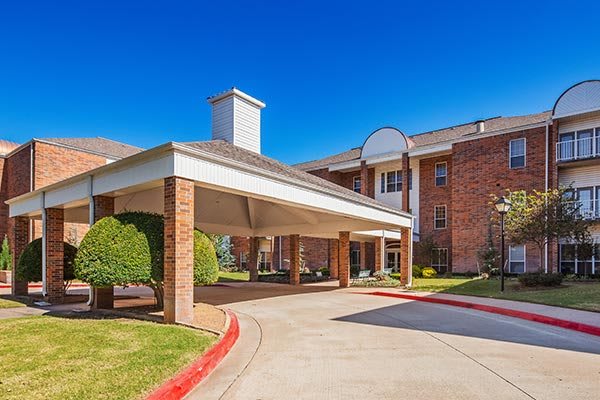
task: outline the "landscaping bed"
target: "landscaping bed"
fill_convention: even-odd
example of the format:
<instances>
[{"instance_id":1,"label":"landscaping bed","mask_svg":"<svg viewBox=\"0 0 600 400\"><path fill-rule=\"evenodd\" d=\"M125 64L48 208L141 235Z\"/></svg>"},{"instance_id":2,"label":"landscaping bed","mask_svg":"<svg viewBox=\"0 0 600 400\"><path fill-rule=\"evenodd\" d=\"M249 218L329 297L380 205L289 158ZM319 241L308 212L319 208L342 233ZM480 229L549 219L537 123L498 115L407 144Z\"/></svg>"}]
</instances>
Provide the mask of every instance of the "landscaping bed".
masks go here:
<instances>
[{"instance_id":1,"label":"landscaping bed","mask_svg":"<svg viewBox=\"0 0 600 400\"><path fill-rule=\"evenodd\" d=\"M0 399L140 399L195 360L217 341L217 336L206 332L173 325L102 316L91 313L85 317L73 318L43 316L0 320L0 334L3 338L3 350L0 354Z\"/></svg>"},{"instance_id":2,"label":"landscaping bed","mask_svg":"<svg viewBox=\"0 0 600 400\"><path fill-rule=\"evenodd\" d=\"M424 279L414 278L412 290L475 296L520 301L592 311L600 312L600 282L578 282L566 281L556 287L524 287L515 279L506 280L505 293L499 293L500 281L496 279L485 280L464 278L434 279Z\"/></svg>"},{"instance_id":3,"label":"landscaping bed","mask_svg":"<svg viewBox=\"0 0 600 400\"><path fill-rule=\"evenodd\" d=\"M289 284L290 280L289 271L279 272L271 273L259 274L258 279L259 282L274 283L278 283ZM325 275L318 277L313 273L300 273L300 284L309 283L320 282L329 280L329 276Z\"/></svg>"}]
</instances>

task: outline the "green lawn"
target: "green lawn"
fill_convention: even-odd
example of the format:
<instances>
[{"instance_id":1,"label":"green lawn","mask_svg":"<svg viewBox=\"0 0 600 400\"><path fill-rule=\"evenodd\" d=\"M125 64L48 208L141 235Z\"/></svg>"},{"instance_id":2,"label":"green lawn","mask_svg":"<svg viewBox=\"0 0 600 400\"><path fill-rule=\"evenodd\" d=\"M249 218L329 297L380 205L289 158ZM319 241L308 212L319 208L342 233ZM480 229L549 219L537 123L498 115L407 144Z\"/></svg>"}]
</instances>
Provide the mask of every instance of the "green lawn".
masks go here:
<instances>
[{"instance_id":1,"label":"green lawn","mask_svg":"<svg viewBox=\"0 0 600 400\"><path fill-rule=\"evenodd\" d=\"M249 272L226 272L220 271L219 273L219 277L218 282L248 282L249 280Z\"/></svg>"},{"instance_id":2,"label":"green lawn","mask_svg":"<svg viewBox=\"0 0 600 400\"><path fill-rule=\"evenodd\" d=\"M178 326L123 319L75 319L41 316L0 320L0 335L2 342L0 353L0 398L5 400L20 399L140 399L194 360L216 341L216 337L200 331Z\"/></svg>"},{"instance_id":3,"label":"green lawn","mask_svg":"<svg viewBox=\"0 0 600 400\"><path fill-rule=\"evenodd\" d=\"M443 279L423 279L415 278L413 282L413 290L437 292L495 298L522 301L600 312L600 282L587 283L583 282L566 282L560 287L554 288L523 289L516 280L507 280L504 294L499 293L500 281L496 279L486 280L461 278Z\"/></svg>"},{"instance_id":4,"label":"green lawn","mask_svg":"<svg viewBox=\"0 0 600 400\"><path fill-rule=\"evenodd\" d=\"M0 297L0 309L8 308L21 307L25 306L25 304L12 300Z\"/></svg>"}]
</instances>

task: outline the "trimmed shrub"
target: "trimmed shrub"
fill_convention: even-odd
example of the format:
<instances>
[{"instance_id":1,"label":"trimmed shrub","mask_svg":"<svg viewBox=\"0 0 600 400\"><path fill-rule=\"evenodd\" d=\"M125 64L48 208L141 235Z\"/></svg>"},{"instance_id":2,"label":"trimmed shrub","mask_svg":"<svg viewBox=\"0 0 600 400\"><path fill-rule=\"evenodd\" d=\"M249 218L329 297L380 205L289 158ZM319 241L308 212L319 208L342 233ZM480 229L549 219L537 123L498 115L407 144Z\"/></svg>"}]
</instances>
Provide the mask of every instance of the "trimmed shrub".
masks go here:
<instances>
[{"instance_id":1,"label":"trimmed shrub","mask_svg":"<svg viewBox=\"0 0 600 400\"><path fill-rule=\"evenodd\" d=\"M435 278L437 275L437 271L431 267L426 267L421 270L421 274L423 278Z\"/></svg>"},{"instance_id":2,"label":"trimmed shrub","mask_svg":"<svg viewBox=\"0 0 600 400\"><path fill-rule=\"evenodd\" d=\"M203 233L195 229L194 234L194 285L198 286L205 285L209 285L214 283L218 280L219 264L214 246L209 237Z\"/></svg>"},{"instance_id":3,"label":"trimmed shrub","mask_svg":"<svg viewBox=\"0 0 600 400\"><path fill-rule=\"evenodd\" d=\"M518 276L518 280L520 284L526 287L530 287L543 286L547 287L556 286L560 286L563 279L563 275L559 273L525 273Z\"/></svg>"},{"instance_id":4,"label":"trimmed shrub","mask_svg":"<svg viewBox=\"0 0 600 400\"><path fill-rule=\"evenodd\" d=\"M397 273L390 273L390 278L398 280L400 280L401 275L400 274L400 273L395 272ZM414 277L414 272L413 275Z\"/></svg>"},{"instance_id":5,"label":"trimmed shrub","mask_svg":"<svg viewBox=\"0 0 600 400\"><path fill-rule=\"evenodd\" d=\"M413 265L412 268L412 276L415 278L420 278L423 276L422 273L422 267L418 265Z\"/></svg>"},{"instance_id":6,"label":"trimmed shrub","mask_svg":"<svg viewBox=\"0 0 600 400\"><path fill-rule=\"evenodd\" d=\"M34 240L26 246L18 261L16 268L16 279L21 281L34 282L42 281L42 238ZM75 278L74 271L74 262L77 252L77 248L68 243L63 242L64 246L63 273L63 277L64 281L70 281Z\"/></svg>"},{"instance_id":7,"label":"trimmed shrub","mask_svg":"<svg viewBox=\"0 0 600 400\"><path fill-rule=\"evenodd\" d=\"M3 240L2 243L0 253L0 270L11 270L12 268L12 254L11 254L7 236L5 235Z\"/></svg>"}]
</instances>

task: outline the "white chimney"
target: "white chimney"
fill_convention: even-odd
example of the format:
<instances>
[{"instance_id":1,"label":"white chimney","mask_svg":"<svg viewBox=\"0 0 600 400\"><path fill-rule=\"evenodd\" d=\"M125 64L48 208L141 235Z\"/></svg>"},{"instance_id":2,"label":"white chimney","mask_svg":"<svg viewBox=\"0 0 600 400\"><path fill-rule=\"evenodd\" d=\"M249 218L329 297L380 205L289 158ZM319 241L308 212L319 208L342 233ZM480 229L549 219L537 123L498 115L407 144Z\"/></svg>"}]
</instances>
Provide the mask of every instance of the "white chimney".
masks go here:
<instances>
[{"instance_id":1,"label":"white chimney","mask_svg":"<svg viewBox=\"0 0 600 400\"><path fill-rule=\"evenodd\" d=\"M476 131L477 133L481 133L485 131L485 122L484 120L480 120L476 122Z\"/></svg>"},{"instance_id":2,"label":"white chimney","mask_svg":"<svg viewBox=\"0 0 600 400\"><path fill-rule=\"evenodd\" d=\"M235 145L260 154L261 150L260 119L260 110L266 106L264 103L233 87L230 90L208 98L208 102L212 105L212 140L224 140Z\"/></svg>"}]
</instances>

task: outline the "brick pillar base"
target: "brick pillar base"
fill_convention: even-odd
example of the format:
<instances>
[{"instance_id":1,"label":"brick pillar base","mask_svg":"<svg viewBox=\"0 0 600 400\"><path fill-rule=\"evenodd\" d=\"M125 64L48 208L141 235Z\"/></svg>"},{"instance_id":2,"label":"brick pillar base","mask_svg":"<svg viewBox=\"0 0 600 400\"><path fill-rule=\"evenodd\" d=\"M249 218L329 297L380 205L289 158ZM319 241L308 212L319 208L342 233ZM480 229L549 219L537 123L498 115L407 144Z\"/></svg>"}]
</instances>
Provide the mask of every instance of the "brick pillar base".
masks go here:
<instances>
[{"instance_id":1,"label":"brick pillar base","mask_svg":"<svg viewBox=\"0 0 600 400\"><path fill-rule=\"evenodd\" d=\"M194 182L177 177L167 177L164 181L164 322L191 324L194 318L193 305L193 240L194 218Z\"/></svg>"},{"instance_id":2,"label":"brick pillar base","mask_svg":"<svg viewBox=\"0 0 600 400\"><path fill-rule=\"evenodd\" d=\"M350 247L349 232L339 232L339 243L338 264L339 286L343 288L349 287L350 269Z\"/></svg>"},{"instance_id":3,"label":"brick pillar base","mask_svg":"<svg viewBox=\"0 0 600 400\"><path fill-rule=\"evenodd\" d=\"M329 239L329 262L330 278L334 279L338 279L339 276L338 271L339 263L338 259L339 245L337 239Z\"/></svg>"},{"instance_id":4,"label":"brick pillar base","mask_svg":"<svg viewBox=\"0 0 600 400\"><path fill-rule=\"evenodd\" d=\"M29 242L29 219L26 217L15 217L10 219L9 234L9 241L11 249L11 253L13 254L11 292L13 296L24 296L28 295L28 281L17 281L15 272L18 260L23 251Z\"/></svg>"},{"instance_id":5,"label":"brick pillar base","mask_svg":"<svg viewBox=\"0 0 600 400\"><path fill-rule=\"evenodd\" d=\"M376 273L382 271L384 260L385 249L384 240L386 240L382 237L376 237L374 245L374 269Z\"/></svg>"},{"instance_id":6,"label":"brick pillar base","mask_svg":"<svg viewBox=\"0 0 600 400\"><path fill-rule=\"evenodd\" d=\"M97 309L114 309L114 290L112 286L107 287L99 288L94 288L94 302L92 308Z\"/></svg>"},{"instance_id":7,"label":"brick pillar base","mask_svg":"<svg viewBox=\"0 0 600 400\"><path fill-rule=\"evenodd\" d=\"M53 303L62 303L64 300L64 209L50 208L46 210L46 230L45 234L46 240L46 282L47 288L46 301Z\"/></svg>"},{"instance_id":8,"label":"brick pillar base","mask_svg":"<svg viewBox=\"0 0 600 400\"><path fill-rule=\"evenodd\" d=\"M298 285L300 282L300 240L299 235L289 235L290 259L290 285Z\"/></svg>"},{"instance_id":9,"label":"brick pillar base","mask_svg":"<svg viewBox=\"0 0 600 400\"><path fill-rule=\"evenodd\" d=\"M400 280L402 285L407 285L411 282L412 266L412 254L410 254L410 244L412 240L412 229L408 228L401 228L400 260Z\"/></svg>"},{"instance_id":10,"label":"brick pillar base","mask_svg":"<svg viewBox=\"0 0 600 400\"><path fill-rule=\"evenodd\" d=\"M249 278L250 282L258 282L258 261L259 245L257 237L251 237L249 241L249 251L248 262Z\"/></svg>"}]
</instances>

